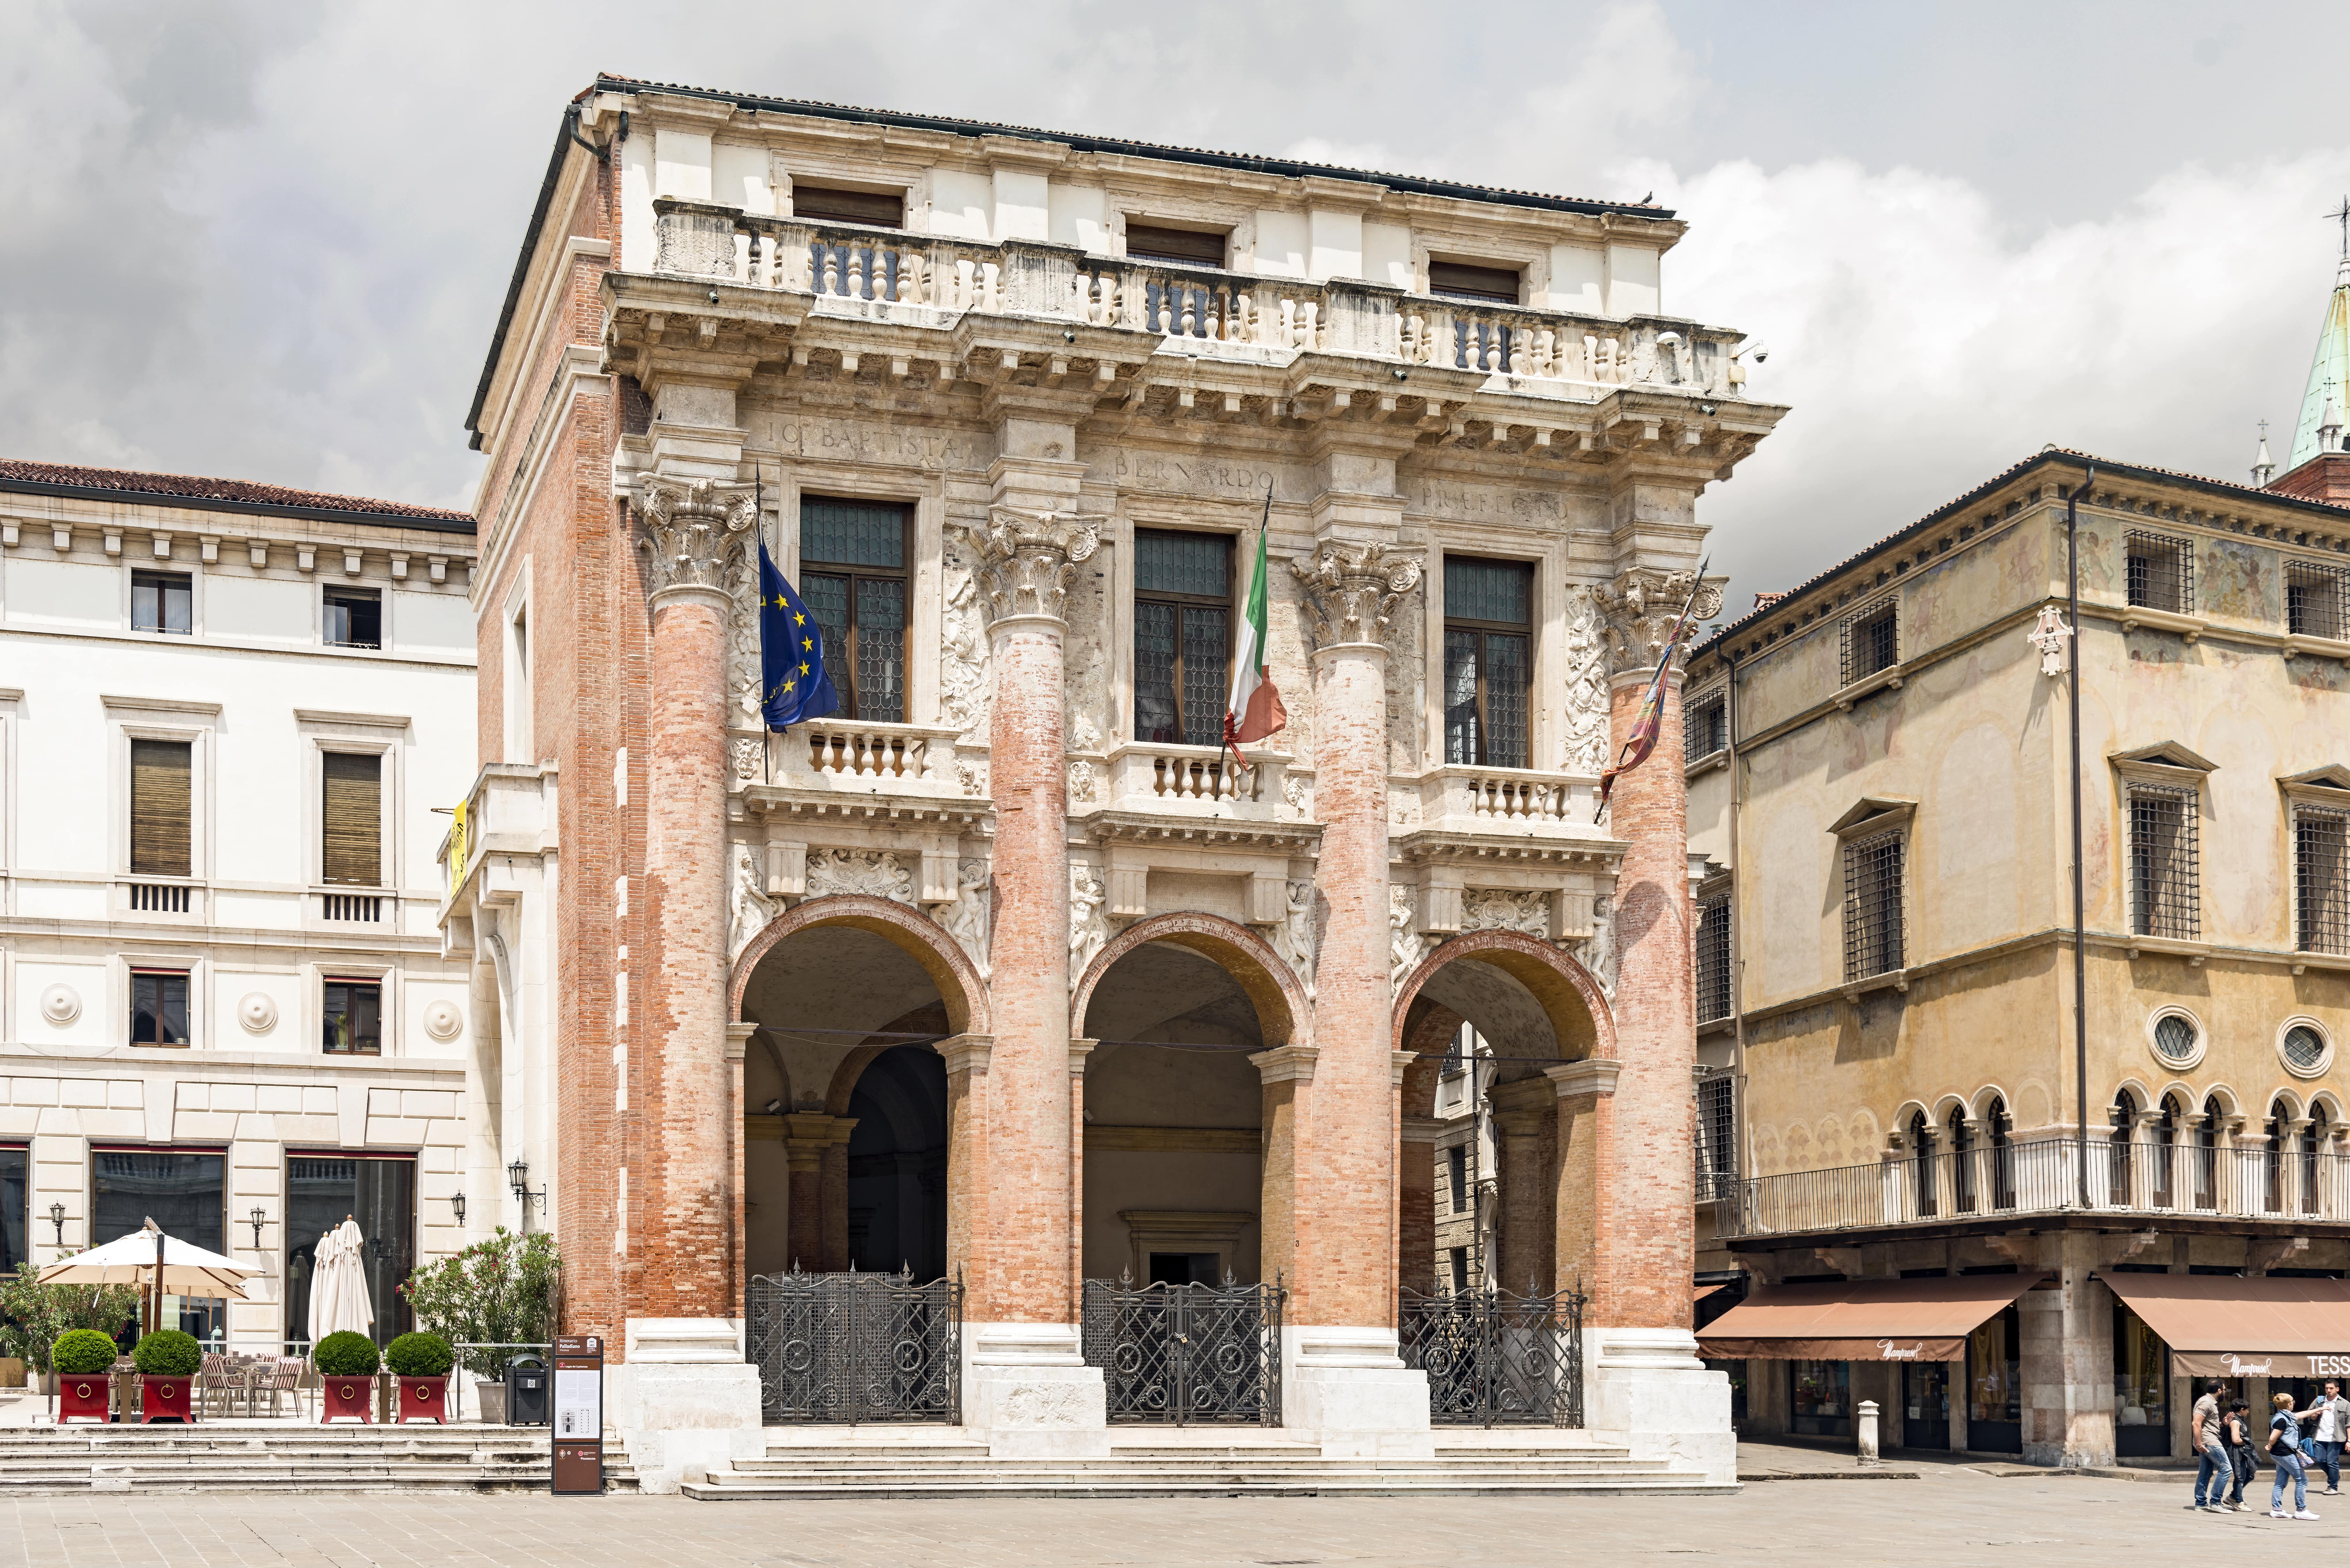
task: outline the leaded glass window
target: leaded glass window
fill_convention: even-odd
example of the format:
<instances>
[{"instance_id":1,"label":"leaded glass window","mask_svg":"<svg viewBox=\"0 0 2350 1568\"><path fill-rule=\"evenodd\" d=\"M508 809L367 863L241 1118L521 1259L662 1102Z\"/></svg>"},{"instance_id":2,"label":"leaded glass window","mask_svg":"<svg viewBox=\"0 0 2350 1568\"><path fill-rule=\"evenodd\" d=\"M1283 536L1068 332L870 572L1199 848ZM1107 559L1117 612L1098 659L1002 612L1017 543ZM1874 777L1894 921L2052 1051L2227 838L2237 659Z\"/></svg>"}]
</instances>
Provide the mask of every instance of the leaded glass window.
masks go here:
<instances>
[{"instance_id":1,"label":"leaded glass window","mask_svg":"<svg viewBox=\"0 0 2350 1568\"><path fill-rule=\"evenodd\" d=\"M801 593L821 627L827 670L841 698L840 717L872 722L903 722L906 718L906 631L908 614L909 509L903 504L809 497L801 503Z\"/></svg>"},{"instance_id":2,"label":"leaded glass window","mask_svg":"<svg viewBox=\"0 0 2350 1568\"><path fill-rule=\"evenodd\" d=\"M1446 762L1454 764L1519 767L1529 765L1528 697L1531 681L1531 625L1533 568L1530 564L1448 556L1445 561L1444 690Z\"/></svg>"},{"instance_id":3,"label":"leaded glass window","mask_svg":"<svg viewBox=\"0 0 2350 1568\"><path fill-rule=\"evenodd\" d=\"M1135 739L1144 742L1212 746L1220 744L1232 676L1231 536L1208 533L1139 530L1136 536L1135 645Z\"/></svg>"}]
</instances>

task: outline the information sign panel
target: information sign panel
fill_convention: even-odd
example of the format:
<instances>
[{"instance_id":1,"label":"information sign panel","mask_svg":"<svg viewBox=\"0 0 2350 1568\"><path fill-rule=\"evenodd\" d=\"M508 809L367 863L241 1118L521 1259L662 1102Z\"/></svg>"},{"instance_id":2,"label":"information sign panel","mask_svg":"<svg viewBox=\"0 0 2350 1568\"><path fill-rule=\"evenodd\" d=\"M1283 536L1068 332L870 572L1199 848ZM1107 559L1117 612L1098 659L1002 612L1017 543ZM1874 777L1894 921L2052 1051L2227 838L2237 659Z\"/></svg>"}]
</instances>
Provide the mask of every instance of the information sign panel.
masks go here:
<instances>
[{"instance_id":1,"label":"information sign panel","mask_svg":"<svg viewBox=\"0 0 2350 1568\"><path fill-rule=\"evenodd\" d=\"M553 1349L552 1492L560 1495L599 1494L603 1490L603 1349L600 1336L556 1336Z\"/></svg>"}]
</instances>

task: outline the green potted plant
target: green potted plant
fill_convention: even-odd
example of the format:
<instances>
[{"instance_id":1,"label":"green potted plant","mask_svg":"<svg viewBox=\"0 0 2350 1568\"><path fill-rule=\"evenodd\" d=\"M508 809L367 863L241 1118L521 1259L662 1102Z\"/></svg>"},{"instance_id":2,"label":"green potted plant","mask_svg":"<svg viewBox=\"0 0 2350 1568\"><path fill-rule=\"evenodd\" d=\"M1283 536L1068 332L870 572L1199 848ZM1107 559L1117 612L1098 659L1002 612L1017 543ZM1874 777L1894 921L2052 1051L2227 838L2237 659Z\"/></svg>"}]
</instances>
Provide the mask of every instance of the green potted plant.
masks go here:
<instances>
[{"instance_id":1,"label":"green potted plant","mask_svg":"<svg viewBox=\"0 0 2350 1568\"><path fill-rule=\"evenodd\" d=\"M384 1364L397 1380L397 1419L400 1424L427 1419L447 1425L447 1388L454 1355L448 1341L435 1333L413 1332L398 1336L385 1348Z\"/></svg>"},{"instance_id":2,"label":"green potted plant","mask_svg":"<svg viewBox=\"0 0 2350 1568\"><path fill-rule=\"evenodd\" d=\"M312 1360L320 1376L323 1425L338 1418L355 1418L363 1423L371 1423L370 1397L380 1360L376 1345L365 1334L345 1330L326 1336L313 1348Z\"/></svg>"},{"instance_id":3,"label":"green potted plant","mask_svg":"<svg viewBox=\"0 0 2350 1568\"><path fill-rule=\"evenodd\" d=\"M174 1419L185 1424L193 1424L192 1383L202 1366L202 1349L195 1338L177 1329L160 1329L144 1335L133 1348L132 1358L141 1376L140 1420L143 1425L159 1419Z\"/></svg>"},{"instance_id":4,"label":"green potted plant","mask_svg":"<svg viewBox=\"0 0 2350 1568\"><path fill-rule=\"evenodd\" d=\"M60 1334L80 1328L109 1334L139 1313L139 1293L134 1287L45 1283L39 1281L36 1265L26 1261L12 1273L0 1273L0 1353L23 1357L36 1379L39 1393L55 1393L55 1372L50 1349Z\"/></svg>"},{"instance_id":5,"label":"green potted plant","mask_svg":"<svg viewBox=\"0 0 2350 1568\"><path fill-rule=\"evenodd\" d=\"M483 1421L501 1425L505 1419L504 1365L522 1346L546 1345L554 1322L561 1262L554 1236L542 1231L519 1236L500 1226L491 1237L416 1271L400 1287L419 1323L465 1347L462 1363L475 1377Z\"/></svg>"},{"instance_id":6,"label":"green potted plant","mask_svg":"<svg viewBox=\"0 0 2350 1568\"><path fill-rule=\"evenodd\" d=\"M59 1426L77 1418L95 1419L102 1423L110 1420L109 1373L118 1356L118 1348L110 1336L93 1329L74 1329L58 1335L49 1347L49 1360L57 1376Z\"/></svg>"}]
</instances>

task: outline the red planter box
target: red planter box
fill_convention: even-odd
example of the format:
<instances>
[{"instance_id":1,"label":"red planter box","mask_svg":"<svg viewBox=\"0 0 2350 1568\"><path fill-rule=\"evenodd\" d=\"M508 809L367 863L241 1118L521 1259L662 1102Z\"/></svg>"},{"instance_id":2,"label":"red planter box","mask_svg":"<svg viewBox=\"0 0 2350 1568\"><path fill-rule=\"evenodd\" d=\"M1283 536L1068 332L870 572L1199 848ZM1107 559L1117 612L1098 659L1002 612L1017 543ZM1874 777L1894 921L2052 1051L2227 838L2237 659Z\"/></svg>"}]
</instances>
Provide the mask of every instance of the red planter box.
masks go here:
<instances>
[{"instance_id":1,"label":"red planter box","mask_svg":"<svg viewBox=\"0 0 2350 1568\"><path fill-rule=\"evenodd\" d=\"M377 1378L372 1375L355 1376L321 1376L322 1425L338 1418L355 1418L365 1424L372 1424L374 1419L369 1407Z\"/></svg>"},{"instance_id":2,"label":"red planter box","mask_svg":"<svg viewBox=\"0 0 2350 1568\"><path fill-rule=\"evenodd\" d=\"M444 1375L438 1376L401 1376L397 1379L398 1407L397 1422L403 1424L414 1421L430 1421L447 1425L447 1388L449 1378Z\"/></svg>"},{"instance_id":3,"label":"red planter box","mask_svg":"<svg viewBox=\"0 0 2350 1568\"><path fill-rule=\"evenodd\" d=\"M192 1396L193 1379L186 1377L143 1376L140 1419L142 1424L161 1419L175 1419L191 1425L194 1420Z\"/></svg>"},{"instance_id":4,"label":"red planter box","mask_svg":"<svg viewBox=\"0 0 2350 1568\"><path fill-rule=\"evenodd\" d=\"M57 1374L59 1425L77 1418L93 1419L102 1423L110 1420L109 1397L109 1375L102 1372L84 1375Z\"/></svg>"}]
</instances>

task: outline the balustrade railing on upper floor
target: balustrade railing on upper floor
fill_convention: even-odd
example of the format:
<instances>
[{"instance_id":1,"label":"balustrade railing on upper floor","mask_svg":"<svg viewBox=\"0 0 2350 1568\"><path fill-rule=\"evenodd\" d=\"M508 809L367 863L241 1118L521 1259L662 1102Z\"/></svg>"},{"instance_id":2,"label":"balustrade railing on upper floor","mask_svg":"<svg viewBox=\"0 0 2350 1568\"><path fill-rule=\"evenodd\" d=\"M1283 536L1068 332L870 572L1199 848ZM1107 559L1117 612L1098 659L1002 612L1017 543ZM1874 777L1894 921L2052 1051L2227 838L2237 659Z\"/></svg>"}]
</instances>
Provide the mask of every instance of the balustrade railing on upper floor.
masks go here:
<instances>
[{"instance_id":1,"label":"balustrade railing on upper floor","mask_svg":"<svg viewBox=\"0 0 2350 1568\"><path fill-rule=\"evenodd\" d=\"M1399 784L1415 799L1419 822L1457 831L1482 833L1524 829L1602 838L1612 836L1605 824L1593 824L1597 780L1582 775L1523 769L1445 765Z\"/></svg>"},{"instance_id":2,"label":"balustrade railing on upper floor","mask_svg":"<svg viewBox=\"0 0 2350 1568\"><path fill-rule=\"evenodd\" d=\"M654 203L660 231L655 271L815 296L817 312L933 327L965 312L1029 316L1157 333L1173 351L1255 361L1309 350L1509 377L1521 389L1592 400L1611 387L1641 383L1716 397L1742 396L1744 371L1731 353L1742 336L1668 318L1619 318L1419 295L1349 278L1310 281L1091 254L1066 245L1016 240L993 244L867 226L756 214L708 203L663 197Z\"/></svg>"},{"instance_id":3,"label":"balustrade railing on upper floor","mask_svg":"<svg viewBox=\"0 0 2350 1568\"><path fill-rule=\"evenodd\" d=\"M1280 815L1285 805L1292 818L1304 819L1308 803L1305 791L1289 789L1289 758L1278 753L1250 752L1248 768L1235 767L1231 753L1221 748L1126 742L1112 747L1107 759L1109 783L1106 805L1121 811L1171 811L1184 815L1215 815L1268 819ZM1072 801L1072 811L1084 810L1083 802Z\"/></svg>"}]
</instances>

